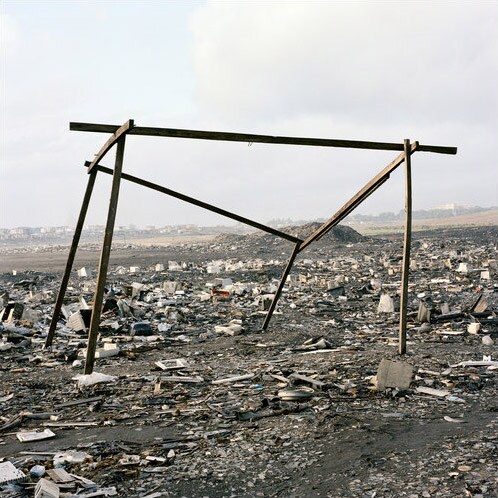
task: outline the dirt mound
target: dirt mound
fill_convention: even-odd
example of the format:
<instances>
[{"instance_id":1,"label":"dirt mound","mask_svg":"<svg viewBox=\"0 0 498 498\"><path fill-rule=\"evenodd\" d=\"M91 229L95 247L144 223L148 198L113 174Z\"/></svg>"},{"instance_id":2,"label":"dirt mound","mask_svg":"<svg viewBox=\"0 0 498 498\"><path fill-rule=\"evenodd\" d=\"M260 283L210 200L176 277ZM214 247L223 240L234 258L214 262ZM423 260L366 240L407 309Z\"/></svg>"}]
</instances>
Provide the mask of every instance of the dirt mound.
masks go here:
<instances>
[{"instance_id":1,"label":"dirt mound","mask_svg":"<svg viewBox=\"0 0 498 498\"><path fill-rule=\"evenodd\" d=\"M321 239L323 242L347 244L348 243L354 243L366 241L368 239L359 233L351 227L340 225L334 227ZM287 227L282 230L283 231L304 240L311 234L315 232L322 224L318 222L314 222L296 227Z\"/></svg>"},{"instance_id":2,"label":"dirt mound","mask_svg":"<svg viewBox=\"0 0 498 498\"><path fill-rule=\"evenodd\" d=\"M220 244L233 244L235 245L244 242L248 241L246 240L251 236L247 235L240 234L222 233L224 234L220 234L215 237L215 243Z\"/></svg>"},{"instance_id":3,"label":"dirt mound","mask_svg":"<svg viewBox=\"0 0 498 498\"><path fill-rule=\"evenodd\" d=\"M258 231L249 235L229 234L221 234L216 237L216 243L220 244L235 245L250 245L254 243L260 244L266 242L270 244L274 242L276 237L270 234ZM340 225L333 228L324 236L320 239L322 243L333 244L343 244L363 242L368 239L350 227ZM297 237L304 240L322 225L318 222L314 222L299 226L289 226L278 230Z\"/></svg>"}]
</instances>

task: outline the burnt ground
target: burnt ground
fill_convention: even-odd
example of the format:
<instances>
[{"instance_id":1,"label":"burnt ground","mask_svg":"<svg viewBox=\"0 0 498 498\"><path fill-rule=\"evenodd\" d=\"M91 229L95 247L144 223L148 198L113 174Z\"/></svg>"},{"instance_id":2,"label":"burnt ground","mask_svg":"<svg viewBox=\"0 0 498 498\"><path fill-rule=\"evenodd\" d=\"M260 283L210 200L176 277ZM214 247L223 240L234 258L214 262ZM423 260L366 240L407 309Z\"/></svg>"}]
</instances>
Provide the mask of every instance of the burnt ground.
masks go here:
<instances>
[{"instance_id":1,"label":"burnt ground","mask_svg":"<svg viewBox=\"0 0 498 498\"><path fill-rule=\"evenodd\" d=\"M85 343L85 336L72 333L62 323L52 349L41 349L66 252L60 251L2 255L2 271L17 268L19 275L1 274L0 289L9 291L11 298L43 313L39 323L19 322L3 335L14 347L0 353L0 455L27 473L36 462L52 468L54 452L78 449L89 454L85 463L64 465L73 473L93 480L99 488L123 497L381 497L496 497L498 481L498 369L493 366L461 366L459 362L481 360L484 354L497 360L496 297L496 228L416 234L411 256L418 262L411 275L408 355L401 359L414 366L415 375L409 389L374 390L370 381L382 358L397 359L397 313L378 313L377 308L381 291L395 297L399 288L400 240L367 240L318 245L297 261L294 273L303 279L288 285L268 332L260 332L263 316L253 294L232 295L229 302L200 302L194 297L207 281L219 276L243 282L256 282L263 293L271 291L272 278L278 277L289 247L263 240L222 237L206 245L188 245L178 248L116 247L108 280L117 288L127 282L139 281L152 289L165 280L184 281L187 293L168 306L170 313L157 312L158 301L143 297L137 319L169 324L170 329L157 334L159 339L129 338L126 319L108 315L121 326L116 331L102 326L101 339L119 344L121 355L96 361L96 371L118 377L116 381L78 388L72 378L83 370L72 363ZM280 400L278 394L294 371L319 381L311 399L300 403ZM172 358L185 358L189 366L174 375L196 378L194 382L171 382L153 363ZM487 298L488 309L478 334L467 334L471 306L481 294ZM205 274L204 262L220 258L244 261L246 266L214 275ZM46 427L56 432L55 438L32 443L19 443L16 432ZM194 262L197 266L182 272L155 272L147 266L169 260ZM91 300L92 280L72 279L67 303L82 295ZM213 329L235 318L243 321L242 334L230 337ZM86 247L75 266L97 267L98 247ZM301 349L303 341L324 337L329 349L313 353ZM4 489L0 496L33 496L34 476L24 489ZM420 324L416 316L420 301L434 312L431 324ZM320 279L331 280L344 287L344 297L327 291ZM211 381L241 374L255 374L249 379L216 385ZM444 302L452 311L462 310L461 316L438 321ZM137 275L120 274L116 266L140 265L144 270ZM430 387L448 392L441 396L420 393L417 387ZM373 278L382 281L382 291L367 287ZM54 420L29 418L32 413L52 414ZM47 292L39 299L25 297L30 287L33 292ZM89 398L93 400L65 408L58 405ZM469 263L469 273L456 272L461 261ZM491 267L491 280L481 279L481 270ZM135 454L140 462L129 464L121 459ZM260 267L248 264L253 258L268 262ZM485 334L495 341L492 345L482 344ZM277 252L280 261L269 263Z\"/></svg>"}]
</instances>

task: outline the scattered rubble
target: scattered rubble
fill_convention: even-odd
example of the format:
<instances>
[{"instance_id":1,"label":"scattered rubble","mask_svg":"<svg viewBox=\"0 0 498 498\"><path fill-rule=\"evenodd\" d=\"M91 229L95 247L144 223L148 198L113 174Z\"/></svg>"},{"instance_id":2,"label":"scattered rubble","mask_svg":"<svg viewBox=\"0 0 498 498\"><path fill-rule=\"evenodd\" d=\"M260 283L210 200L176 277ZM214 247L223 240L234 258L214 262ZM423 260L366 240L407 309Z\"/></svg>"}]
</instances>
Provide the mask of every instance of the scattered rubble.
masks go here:
<instances>
[{"instance_id":1,"label":"scattered rubble","mask_svg":"<svg viewBox=\"0 0 498 498\"><path fill-rule=\"evenodd\" d=\"M397 356L401 240L365 239L346 230L341 241L325 240L299 257L287 282L269 331L261 333L261 324L289 252L289 245L268 235L220 236L209 244L193 244L171 259L144 264L140 257L110 267L100 329L95 373L83 375L86 339L95 283L95 268L87 263L72 275L52 348L43 349L60 276L52 272L18 272L0 274L0 495L7 497L72 497L113 496L142 497L366 496L448 497L463 496L487 498L495 497L498 483L497 396L498 392L496 232L488 239L462 232L419 238L413 242L409 295L408 356Z\"/></svg>"}]
</instances>

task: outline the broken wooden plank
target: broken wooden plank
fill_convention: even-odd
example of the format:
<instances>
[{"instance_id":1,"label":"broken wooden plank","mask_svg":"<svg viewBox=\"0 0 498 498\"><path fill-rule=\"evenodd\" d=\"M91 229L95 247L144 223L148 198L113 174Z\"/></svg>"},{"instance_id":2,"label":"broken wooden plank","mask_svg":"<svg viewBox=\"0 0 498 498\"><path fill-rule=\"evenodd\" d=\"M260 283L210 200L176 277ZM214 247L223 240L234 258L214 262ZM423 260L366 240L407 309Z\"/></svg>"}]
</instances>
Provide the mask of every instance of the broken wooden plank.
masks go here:
<instances>
[{"instance_id":1,"label":"broken wooden plank","mask_svg":"<svg viewBox=\"0 0 498 498\"><path fill-rule=\"evenodd\" d=\"M194 377L172 376L162 376L161 378L161 382L168 382L189 383L199 383L204 381L203 377L198 376Z\"/></svg>"},{"instance_id":2,"label":"broken wooden plank","mask_svg":"<svg viewBox=\"0 0 498 498\"><path fill-rule=\"evenodd\" d=\"M297 373L293 373L287 377L291 380L293 381L298 380L302 382L308 383L316 387L321 389L322 388L326 385L325 383L319 380L303 375Z\"/></svg>"},{"instance_id":3,"label":"broken wooden plank","mask_svg":"<svg viewBox=\"0 0 498 498\"><path fill-rule=\"evenodd\" d=\"M57 410L70 407L75 406L82 404L86 404L103 401L105 397L101 396L95 396L97 397L93 397L75 400L70 401L59 404L54 407Z\"/></svg>"},{"instance_id":4,"label":"broken wooden plank","mask_svg":"<svg viewBox=\"0 0 498 498\"><path fill-rule=\"evenodd\" d=\"M246 374L234 376L226 378L224 378L212 381L212 384L216 384L231 383L250 379L254 377L256 375L253 373L248 373L250 374Z\"/></svg>"}]
</instances>

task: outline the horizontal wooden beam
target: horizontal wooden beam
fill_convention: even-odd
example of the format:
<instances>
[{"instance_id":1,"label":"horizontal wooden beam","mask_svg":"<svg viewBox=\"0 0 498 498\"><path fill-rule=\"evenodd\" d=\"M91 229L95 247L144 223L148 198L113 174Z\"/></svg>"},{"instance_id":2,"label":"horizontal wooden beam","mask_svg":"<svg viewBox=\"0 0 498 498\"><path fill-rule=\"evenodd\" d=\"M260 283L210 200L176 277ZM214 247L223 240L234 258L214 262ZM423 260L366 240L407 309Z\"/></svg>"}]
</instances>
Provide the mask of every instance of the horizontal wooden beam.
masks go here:
<instances>
[{"instance_id":1,"label":"horizontal wooden beam","mask_svg":"<svg viewBox=\"0 0 498 498\"><path fill-rule=\"evenodd\" d=\"M370 181L328 220L321 225L316 231L309 235L299 247L299 251L301 251L314 241L319 239L335 226L354 210L359 205L388 179L390 175L405 159L405 154L404 152L399 155L380 172ZM414 153L418 148L418 142L414 142L411 146L411 153Z\"/></svg>"},{"instance_id":2,"label":"horizontal wooden beam","mask_svg":"<svg viewBox=\"0 0 498 498\"><path fill-rule=\"evenodd\" d=\"M420 144L417 148L417 151L422 152L428 152L445 154L456 155L457 153L457 147L442 146L438 146L424 145Z\"/></svg>"},{"instance_id":3,"label":"horizontal wooden beam","mask_svg":"<svg viewBox=\"0 0 498 498\"><path fill-rule=\"evenodd\" d=\"M127 133L132 129L134 125L134 120L130 119L121 126L116 129L113 134L102 147L95 157L90 163L88 167L87 173L90 173L93 169L112 147L117 141L121 136Z\"/></svg>"},{"instance_id":4,"label":"horizontal wooden beam","mask_svg":"<svg viewBox=\"0 0 498 498\"><path fill-rule=\"evenodd\" d=\"M162 186L122 172L121 177L122 179L168 195L210 211L266 232L276 236L299 244L303 240L296 237L244 217L215 206ZM97 170L113 176L113 170L109 168L99 165Z\"/></svg>"},{"instance_id":5,"label":"horizontal wooden beam","mask_svg":"<svg viewBox=\"0 0 498 498\"><path fill-rule=\"evenodd\" d=\"M403 151L404 143L394 143L333 139L276 136L240 133L164 128L143 127L137 126L128 131L128 135L136 135L211 140L240 142L280 144L314 146L347 148ZM107 133L115 133L120 127L116 125L70 122L70 130L77 131ZM424 145L419 150L448 154L456 154L456 147Z\"/></svg>"}]
</instances>

